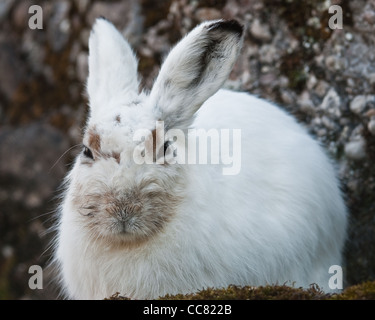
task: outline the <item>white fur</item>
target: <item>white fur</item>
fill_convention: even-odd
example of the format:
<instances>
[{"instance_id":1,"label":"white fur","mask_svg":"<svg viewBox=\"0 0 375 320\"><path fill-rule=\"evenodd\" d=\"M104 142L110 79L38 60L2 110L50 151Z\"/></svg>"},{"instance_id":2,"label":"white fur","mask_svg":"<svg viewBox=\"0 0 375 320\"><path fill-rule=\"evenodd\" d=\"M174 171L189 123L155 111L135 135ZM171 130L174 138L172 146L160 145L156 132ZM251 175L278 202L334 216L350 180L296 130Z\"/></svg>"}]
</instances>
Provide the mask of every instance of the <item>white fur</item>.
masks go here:
<instances>
[{"instance_id":1,"label":"white fur","mask_svg":"<svg viewBox=\"0 0 375 320\"><path fill-rule=\"evenodd\" d=\"M210 67L197 87L190 85L198 70L199 56L210 36L209 27L218 22L207 22L197 27L173 49L164 64L150 96L137 94L136 63L129 47L109 22L98 19L90 40L90 73L88 84L91 112L87 126L95 126L101 137L102 149L106 152L116 151L122 155L119 165L114 159L101 159L89 166L83 164L81 154L67 178L67 188L61 208L56 251L56 261L60 267L63 288L67 297L78 299L102 299L117 292L135 299L155 298L167 294L187 293L210 287L225 287L231 284L244 285L287 284L307 287L314 282L328 292L329 266L342 264L341 254L346 234L346 211L332 164L322 149L291 116L272 104L247 94L221 90L215 94L227 77L240 49L242 40L226 30L217 29L223 40L218 50L224 53L217 62L212 58ZM72 199L77 191L77 185L84 185L82 193L103 192L101 186L105 185L116 191L129 190L141 180L157 178L150 188L166 188L182 199L174 215L162 230L141 244L134 246L119 245L113 236L113 241L102 241L100 233L96 234L87 228ZM131 134L138 128L154 128L156 120L165 120L169 126L203 128L236 128L242 130L242 165L240 175L223 176L221 165L140 165L133 165L131 156L134 145ZM121 116L121 126L113 121L117 114ZM193 115L201 105L194 120ZM103 234L106 225L103 221Z\"/></svg>"}]
</instances>

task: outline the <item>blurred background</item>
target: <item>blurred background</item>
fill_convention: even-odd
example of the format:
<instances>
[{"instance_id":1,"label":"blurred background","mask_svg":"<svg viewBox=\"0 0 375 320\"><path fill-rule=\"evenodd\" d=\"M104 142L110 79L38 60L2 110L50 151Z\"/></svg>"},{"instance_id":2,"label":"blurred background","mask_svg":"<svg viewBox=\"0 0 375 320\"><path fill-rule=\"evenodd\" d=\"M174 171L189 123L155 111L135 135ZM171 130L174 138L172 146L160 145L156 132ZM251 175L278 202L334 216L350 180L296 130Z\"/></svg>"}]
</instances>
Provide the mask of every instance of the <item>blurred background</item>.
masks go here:
<instances>
[{"instance_id":1,"label":"blurred background","mask_svg":"<svg viewBox=\"0 0 375 320\"><path fill-rule=\"evenodd\" d=\"M56 299L58 291L50 282L54 277L45 271L42 290L31 290L28 285L30 265L39 265L45 268L51 256L49 244L55 233L47 231L53 226L60 185L77 151L68 149L79 143L87 106L84 84L87 76L87 44L91 26L97 17L104 16L115 24L128 39L138 56L142 88L149 90L159 69L160 64L172 45L197 24L206 20L222 18L237 19L246 26L245 42L240 58L225 86L236 90L247 91L279 104L297 117L328 150L337 163L339 175L351 217L345 255L344 274L347 286L375 278L375 0L342 1L312 0L203 0L131 0L123 1L57 0L53 1L1 0L0 5L0 299ZM29 29L29 6L37 4L43 9L43 29ZM340 5L343 15L342 29L329 29L329 20L333 15L328 12L330 5Z\"/></svg>"}]
</instances>

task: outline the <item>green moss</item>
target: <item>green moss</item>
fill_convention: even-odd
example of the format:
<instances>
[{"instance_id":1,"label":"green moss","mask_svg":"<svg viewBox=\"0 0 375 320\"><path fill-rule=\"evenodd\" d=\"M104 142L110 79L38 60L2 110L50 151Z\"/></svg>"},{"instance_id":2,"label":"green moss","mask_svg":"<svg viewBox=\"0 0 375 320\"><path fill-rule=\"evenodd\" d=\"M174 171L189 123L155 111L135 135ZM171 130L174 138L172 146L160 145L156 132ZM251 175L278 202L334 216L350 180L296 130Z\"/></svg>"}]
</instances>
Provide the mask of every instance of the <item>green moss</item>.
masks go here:
<instances>
[{"instance_id":1,"label":"green moss","mask_svg":"<svg viewBox=\"0 0 375 320\"><path fill-rule=\"evenodd\" d=\"M14 267L15 263L15 259L14 256L12 256L3 261L0 260L0 300L11 299L12 299L10 287L10 280L9 280L11 272Z\"/></svg>"},{"instance_id":2,"label":"green moss","mask_svg":"<svg viewBox=\"0 0 375 320\"><path fill-rule=\"evenodd\" d=\"M202 290L195 294L184 295L166 296L159 299L163 300L240 300L302 300L321 299L327 296L317 287L313 286L307 290L300 288L295 288L284 285L279 286L265 286L255 287L247 286L243 287L235 286L230 286L226 289L208 289Z\"/></svg>"},{"instance_id":3,"label":"green moss","mask_svg":"<svg viewBox=\"0 0 375 320\"><path fill-rule=\"evenodd\" d=\"M345 289L343 293L338 295L334 295L330 298L336 300L375 300L375 281L368 281L363 283L349 287L349 288Z\"/></svg>"},{"instance_id":4,"label":"green moss","mask_svg":"<svg viewBox=\"0 0 375 320\"><path fill-rule=\"evenodd\" d=\"M289 80L289 87L295 91L300 92L304 89L307 79L307 75L304 69L305 66L303 52L301 51L297 51L289 54L284 55L281 60L280 67L280 72L286 76Z\"/></svg>"},{"instance_id":5,"label":"green moss","mask_svg":"<svg viewBox=\"0 0 375 320\"><path fill-rule=\"evenodd\" d=\"M171 300L181 299L194 300L301 300L322 299L326 295L317 287L312 287L306 290L299 288L295 288L284 285L280 286L270 286L252 287L248 286L242 287L234 286L230 286L226 289L206 289L201 291L196 294L185 295L167 296L160 299L164 300L166 299Z\"/></svg>"},{"instance_id":6,"label":"green moss","mask_svg":"<svg viewBox=\"0 0 375 320\"><path fill-rule=\"evenodd\" d=\"M225 289L212 289L210 288L202 290L195 294L189 294L185 295L181 294L173 295L167 295L158 299L159 300L375 300L375 281L372 281L349 287L340 294L325 294L318 286L314 285L307 289L291 287L286 285L266 286L255 287L247 286L242 287L236 286L230 286ZM129 298L122 296L118 293L105 300L130 300Z\"/></svg>"}]
</instances>

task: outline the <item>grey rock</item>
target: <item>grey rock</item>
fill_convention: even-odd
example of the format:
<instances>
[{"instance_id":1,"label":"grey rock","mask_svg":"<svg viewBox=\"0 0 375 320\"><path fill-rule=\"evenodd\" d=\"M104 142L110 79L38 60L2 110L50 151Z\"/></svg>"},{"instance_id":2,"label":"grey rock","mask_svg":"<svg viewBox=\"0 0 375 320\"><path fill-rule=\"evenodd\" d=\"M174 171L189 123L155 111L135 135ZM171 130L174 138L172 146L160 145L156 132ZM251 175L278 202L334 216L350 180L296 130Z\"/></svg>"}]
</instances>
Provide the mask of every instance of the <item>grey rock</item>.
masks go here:
<instances>
[{"instance_id":1,"label":"grey rock","mask_svg":"<svg viewBox=\"0 0 375 320\"><path fill-rule=\"evenodd\" d=\"M375 136L375 118L373 118L373 120L372 118L368 124L368 130L369 130L371 134Z\"/></svg>"},{"instance_id":2,"label":"grey rock","mask_svg":"<svg viewBox=\"0 0 375 320\"><path fill-rule=\"evenodd\" d=\"M281 98L283 102L287 105L291 105L295 100L295 98L292 92L286 89L283 89L281 92Z\"/></svg>"},{"instance_id":3,"label":"grey rock","mask_svg":"<svg viewBox=\"0 0 375 320\"><path fill-rule=\"evenodd\" d=\"M352 41L353 39L353 34L348 32L345 34L345 39L348 41Z\"/></svg>"},{"instance_id":4,"label":"grey rock","mask_svg":"<svg viewBox=\"0 0 375 320\"><path fill-rule=\"evenodd\" d=\"M346 144L344 149L345 151L345 155L346 155L348 159L357 161L362 160L366 157L366 144L365 140L361 137L359 137L355 140L351 141Z\"/></svg>"},{"instance_id":5,"label":"grey rock","mask_svg":"<svg viewBox=\"0 0 375 320\"><path fill-rule=\"evenodd\" d=\"M355 113L358 114L359 114L365 109L366 103L366 96L362 95L358 95L360 96L357 96L351 101L350 106L350 110Z\"/></svg>"},{"instance_id":6,"label":"grey rock","mask_svg":"<svg viewBox=\"0 0 375 320\"><path fill-rule=\"evenodd\" d=\"M372 86L373 85L375 84L375 73L372 73L368 74L367 78Z\"/></svg>"},{"instance_id":7,"label":"grey rock","mask_svg":"<svg viewBox=\"0 0 375 320\"><path fill-rule=\"evenodd\" d=\"M323 98L327 92L330 86L329 85L326 81L322 80L319 80L316 85L314 91L319 97Z\"/></svg>"},{"instance_id":8,"label":"grey rock","mask_svg":"<svg viewBox=\"0 0 375 320\"><path fill-rule=\"evenodd\" d=\"M363 135L364 129L364 127L362 123L359 124L355 123L356 124L357 124L354 129L352 129L349 140L352 141L360 139ZM353 122L352 123L353 125Z\"/></svg>"},{"instance_id":9,"label":"grey rock","mask_svg":"<svg viewBox=\"0 0 375 320\"><path fill-rule=\"evenodd\" d=\"M277 77L274 73L270 72L261 75L259 81L261 85L269 87L273 87L276 85L277 81Z\"/></svg>"},{"instance_id":10,"label":"grey rock","mask_svg":"<svg viewBox=\"0 0 375 320\"><path fill-rule=\"evenodd\" d=\"M304 91L297 102L303 112L307 114L314 115L316 111L315 108L314 104L311 99L308 91Z\"/></svg>"},{"instance_id":11,"label":"grey rock","mask_svg":"<svg viewBox=\"0 0 375 320\"><path fill-rule=\"evenodd\" d=\"M326 67L333 71L338 71L344 69L348 65L348 61L344 58L334 55L330 55L332 56L328 56L325 61Z\"/></svg>"},{"instance_id":12,"label":"grey rock","mask_svg":"<svg viewBox=\"0 0 375 320\"><path fill-rule=\"evenodd\" d=\"M0 22L2 22L5 18L13 5L14 5L15 1L16 0L2 0L0 3Z\"/></svg>"},{"instance_id":13,"label":"grey rock","mask_svg":"<svg viewBox=\"0 0 375 320\"><path fill-rule=\"evenodd\" d=\"M259 59L261 62L270 64L275 61L276 61L280 58L279 56L279 52L275 46L266 44L262 46L259 51Z\"/></svg>"},{"instance_id":14,"label":"grey rock","mask_svg":"<svg viewBox=\"0 0 375 320\"><path fill-rule=\"evenodd\" d=\"M112 22L116 27L120 29L129 42L134 46L138 45L141 36L143 31L143 19L141 15L141 9L138 1L132 0L117 2L98 1L94 2L86 16L86 19L89 26L93 25L96 19L102 16L106 18Z\"/></svg>"},{"instance_id":15,"label":"grey rock","mask_svg":"<svg viewBox=\"0 0 375 320\"><path fill-rule=\"evenodd\" d=\"M362 95L358 95L351 101L350 105L350 109L353 113L358 114L360 114L365 110L367 102L371 100L373 98L370 96Z\"/></svg>"},{"instance_id":16,"label":"grey rock","mask_svg":"<svg viewBox=\"0 0 375 320\"><path fill-rule=\"evenodd\" d=\"M6 245L2 247L1 252L3 257L6 258L6 259L11 257L14 256L14 249L13 247L9 245Z\"/></svg>"},{"instance_id":17,"label":"grey rock","mask_svg":"<svg viewBox=\"0 0 375 320\"><path fill-rule=\"evenodd\" d=\"M82 82L86 81L88 74L88 54L85 52L80 52L77 57L76 72L78 79Z\"/></svg>"},{"instance_id":18,"label":"grey rock","mask_svg":"<svg viewBox=\"0 0 375 320\"><path fill-rule=\"evenodd\" d=\"M83 29L80 34L81 45L86 48L88 48L88 45L90 33L91 32L90 29Z\"/></svg>"},{"instance_id":19,"label":"grey rock","mask_svg":"<svg viewBox=\"0 0 375 320\"><path fill-rule=\"evenodd\" d=\"M318 82L318 81L314 74L310 75L307 81L307 84L306 85L309 90L312 90Z\"/></svg>"},{"instance_id":20,"label":"grey rock","mask_svg":"<svg viewBox=\"0 0 375 320\"><path fill-rule=\"evenodd\" d=\"M320 106L321 109L325 111L331 115L337 117L338 119L341 115L340 106L341 108L341 99L335 89L331 88L327 93L324 98Z\"/></svg>"},{"instance_id":21,"label":"grey rock","mask_svg":"<svg viewBox=\"0 0 375 320\"><path fill-rule=\"evenodd\" d=\"M327 136L327 130L325 128L322 128L315 130L317 136L321 138L323 138Z\"/></svg>"},{"instance_id":22,"label":"grey rock","mask_svg":"<svg viewBox=\"0 0 375 320\"><path fill-rule=\"evenodd\" d=\"M200 22L202 22L208 20L213 20L220 19L222 16L221 12L218 10L214 8L203 7L196 10L195 14L195 18Z\"/></svg>"},{"instance_id":23,"label":"grey rock","mask_svg":"<svg viewBox=\"0 0 375 320\"><path fill-rule=\"evenodd\" d=\"M75 2L79 12L83 14L84 13L86 12L90 4L90 0L75 0Z\"/></svg>"},{"instance_id":24,"label":"grey rock","mask_svg":"<svg viewBox=\"0 0 375 320\"><path fill-rule=\"evenodd\" d=\"M312 119L311 124L314 127L318 127L322 126L322 121L321 117L317 116L316 117Z\"/></svg>"},{"instance_id":25,"label":"grey rock","mask_svg":"<svg viewBox=\"0 0 375 320\"><path fill-rule=\"evenodd\" d=\"M364 18L366 22L372 25L375 24L375 14L374 10L370 10L372 11L368 11L364 13Z\"/></svg>"},{"instance_id":26,"label":"grey rock","mask_svg":"<svg viewBox=\"0 0 375 320\"><path fill-rule=\"evenodd\" d=\"M330 130L333 130L337 128L337 124L328 117L327 116L323 116L322 118L322 122L325 127Z\"/></svg>"},{"instance_id":27,"label":"grey rock","mask_svg":"<svg viewBox=\"0 0 375 320\"><path fill-rule=\"evenodd\" d=\"M12 16L12 21L15 27L21 28L25 28L26 23L24 22L27 22L30 16L28 12L28 10L30 6L30 1L26 0L19 0L15 6L14 5ZM44 9L43 8L43 13L46 13Z\"/></svg>"},{"instance_id":28,"label":"grey rock","mask_svg":"<svg viewBox=\"0 0 375 320\"><path fill-rule=\"evenodd\" d=\"M17 88L24 82L27 81L28 77L25 63L20 56L20 52L15 42L13 39L1 41L3 40L0 38L0 92L9 100L11 100L16 92Z\"/></svg>"},{"instance_id":29,"label":"grey rock","mask_svg":"<svg viewBox=\"0 0 375 320\"><path fill-rule=\"evenodd\" d=\"M288 88L288 87L290 83L288 78L284 76L280 76L282 77L279 77L279 84L281 88Z\"/></svg>"},{"instance_id":30,"label":"grey rock","mask_svg":"<svg viewBox=\"0 0 375 320\"><path fill-rule=\"evenodd\" d=\"M32 70L34 74L43 73L46 67L44 62L46 55L46 51L44 46L32 35L36 34L33 32L29 32L24 34L22 41L22 45L21 49L23 54L27 55L28 59L28 63Z\"/></svg>"},{"instance_id":31,"label":"grey rock","mask_svg":"<svg viewBox=\"0 0 375 320\"><path fill-rule=\"evenodd\" d=\"M264 24L261 23L259 19L255 19L252 24L250 30L251 34L256 38L263 41L268 41L272 39L272 36L268 25Z\"/></svg>"},{"instance_id":32,"label":"grey rock","mask_svg":"<svg viewBox=\"0 0 375 320\"><path fill-rule=\"evenodd\" d=\"M369 118L375 118L375 108L370 108L366 113L365 111L365 116Z\"/></svg>"},{"instance_id":33,"label":"grey rock","mask_svg":"<svg viewBox=\"0 0 375 320\"><path fill-rule=\"evenodd\" d=\"M52 11L53 13L49 19L47 33L48 40L52 48L55 52L59 52L63 50L69 41L71 25L70 24L70 20L68 19L68 15L71 8L71 2L64 0L60 0L52 3Z\"/></svg>"},{"instance_id":34,"label":"grey rock","mask_svg":"<svg viewBox=\"0 0 375 320\"><path fill-rule=\"evenodd\" d=\"M353 192L355 192L358 188L359 183L358 179L353 179L349 181L348 180L347 187Z\"/></svg>"},{"instance_id":35,"label":"grey rock","mask_svg":"<svg viewBox=\"0 0 375 320\"><path fill-rule=\"evenodd\" d=\"M0 129L0 179L3 183L0 188L1 190L6 192L8 198L14 201L22 203L29 208L33 208L39 206L44 202L50 200L66 171L66 169L63 161L56 162L60 157L68 148L69 144L63 134L49 125L39 123L35 123L27 126L21 126L17 128L7 127Z\"/></svg>"},{"instance_id":36,"label":"grey rock","mask_svg":"<svg viewBox=\"0 0 375 320\"><path fill-rule=\"evenodd\" d=\"M350 136L350 128L347 124L346 126L344 126L340 133L340 135L338 139L338 143L339 142L342 144L346 143L346 140L347 142Z\"/></svg>"}]
</instances>

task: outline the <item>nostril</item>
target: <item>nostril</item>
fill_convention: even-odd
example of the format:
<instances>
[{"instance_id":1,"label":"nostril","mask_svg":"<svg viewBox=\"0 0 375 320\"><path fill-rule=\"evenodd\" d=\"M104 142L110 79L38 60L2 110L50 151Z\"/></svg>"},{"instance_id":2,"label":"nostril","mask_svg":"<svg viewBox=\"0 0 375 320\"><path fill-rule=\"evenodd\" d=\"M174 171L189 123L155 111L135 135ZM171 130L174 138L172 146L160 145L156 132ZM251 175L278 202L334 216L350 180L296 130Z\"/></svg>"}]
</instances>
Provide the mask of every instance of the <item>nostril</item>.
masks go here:
<instances>
[{"instance_id":1,"label":"nostril","mask_svg":"<svg viewBox=\"0 0 375 320\"><path fill-rule=\"evenodd\" d=\"M117 224L119 232L122 233L126 233L128 230L128 223L126 221L120 220L119 220Z\"/></svg>"}]
</instances>

